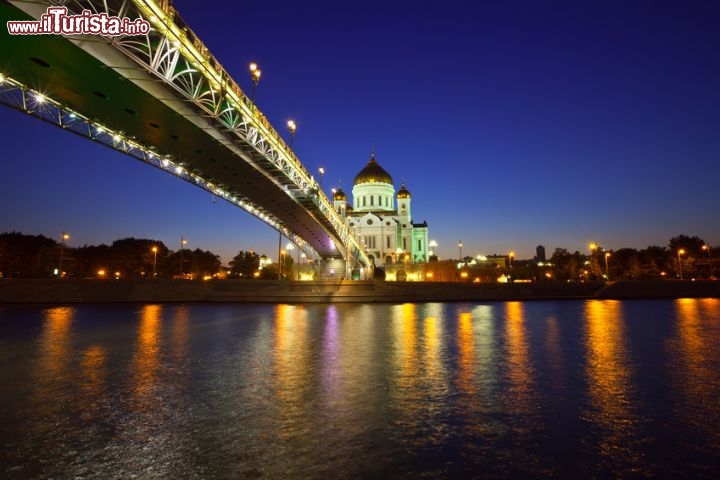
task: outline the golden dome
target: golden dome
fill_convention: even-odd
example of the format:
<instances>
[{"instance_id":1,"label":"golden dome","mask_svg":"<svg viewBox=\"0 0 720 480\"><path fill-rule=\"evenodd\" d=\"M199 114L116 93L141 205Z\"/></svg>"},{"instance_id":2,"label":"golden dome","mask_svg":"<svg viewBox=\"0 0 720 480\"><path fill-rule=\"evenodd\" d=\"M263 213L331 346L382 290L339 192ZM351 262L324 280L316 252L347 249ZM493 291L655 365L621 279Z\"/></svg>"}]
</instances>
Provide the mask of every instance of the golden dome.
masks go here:
<instances>
[{"instance_id":1,"label":"golden dome","mask_svg":"<svg viewBox=\"0 0 720 480\"><path fill-rule=\"evenodd\" d=\"M397 198L400 199L409 199L410 197L410 193L406 188L404 183L403 183L400 189L397 193Z\"/></svg>"},{"instance_id":2,"label":"golden dome","mask_svg":"<svg viewBox=\"0 0 720 480\"><path fill-rule=\"evenodd\" d=\"M347 197L343 190L340 188L338 188L333 195L333 200L336 201L346 201Z\"/></svg>"},{"instance_id":3,"label":"golden dome","mask_svg":"<svg viewBox=\"0 0 720 480\"><path fill-rule=\"evenodd\" d=\"M373 153L369 162L356 176L354 180L354 185L365 183L383 183L392 184L393 183L392 178L389 173L382 168L376 161Z\"/></svg>"}]
</instances>

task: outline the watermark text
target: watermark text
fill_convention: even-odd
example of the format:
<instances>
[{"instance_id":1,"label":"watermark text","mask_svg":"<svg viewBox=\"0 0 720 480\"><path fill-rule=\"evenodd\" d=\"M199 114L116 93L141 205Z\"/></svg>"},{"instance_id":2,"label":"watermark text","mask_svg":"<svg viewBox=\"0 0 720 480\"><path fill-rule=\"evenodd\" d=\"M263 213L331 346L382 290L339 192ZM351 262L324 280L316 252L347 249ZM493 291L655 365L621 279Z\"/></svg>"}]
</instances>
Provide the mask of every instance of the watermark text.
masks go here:
<instances>
[{"instance_id":1,"label":"watermark text","mask_svg":"<svg viewBox=\"0 0 720 480\"><path fill-rule=\"evenodd\" d=\"M139 18L132 20L109 15L105 13L94 14L89 10L85 10L81 13L76 15L69 15L66 7L54 6L48 8L45 14L41 16L40 20L26 21L7 21L8 32L12 35L68 35L91 34L104 36L137 35L144 35L150 32L150 24L146 20Z\"/></svg>"}]
</instances>

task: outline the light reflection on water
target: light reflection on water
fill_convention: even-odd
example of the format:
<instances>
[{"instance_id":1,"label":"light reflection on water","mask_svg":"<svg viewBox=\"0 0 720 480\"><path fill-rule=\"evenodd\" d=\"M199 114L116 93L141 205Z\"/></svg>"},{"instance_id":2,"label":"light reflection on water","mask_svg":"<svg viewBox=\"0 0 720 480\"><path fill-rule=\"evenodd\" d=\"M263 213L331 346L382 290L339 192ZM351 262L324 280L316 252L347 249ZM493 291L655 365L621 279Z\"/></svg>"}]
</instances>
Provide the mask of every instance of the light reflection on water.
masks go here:
<instances>
[{"instance_id":1,"label":"light reflection on water","mask_svg":"<svg viewBox=\"0 0 720 480\"><path fill-rule=\"evenodd\" d=\"M642 439L638 435L638 425L633 411L636 407L633 393L632 374L630 365L631 361L626 343L625 322L619 301L605 301L603 302L586 302L585 307L585 321L587 353L586 370L589 399L585 414L594 430L586 442L589 447L597 450L597 454L602 457L602 461L597 462L598 468L605 474L622 475L624 467L639 464L639 453L637 448Z\"/></svg>"},{"instance_id":2,"label":"light reflection on water","mask_svg":"<svg viewBox=\"0 0 720 480\"><path fill-rule=\"evenodd\" d=\"M299 478L492 477L708 476L720 467L720 356L720 299L665 301L504 302L477 304L330 305L170 305L57 307L44 310L21 307L0 309L0 377L7 392L0 400L1 476L16 478L169 478ZM28 328L8 328L20 322Z\"/></svg>"}]
</instances>

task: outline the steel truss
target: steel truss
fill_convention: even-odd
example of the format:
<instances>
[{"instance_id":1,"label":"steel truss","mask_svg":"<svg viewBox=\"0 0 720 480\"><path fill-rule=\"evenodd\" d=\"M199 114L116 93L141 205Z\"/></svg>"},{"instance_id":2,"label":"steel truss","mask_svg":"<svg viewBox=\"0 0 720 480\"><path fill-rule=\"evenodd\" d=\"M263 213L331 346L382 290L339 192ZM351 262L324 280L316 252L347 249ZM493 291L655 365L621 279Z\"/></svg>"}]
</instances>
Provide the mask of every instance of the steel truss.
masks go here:
<instances>
[{"instance_id":1,"label":"steel truss","mask_svg":"<svg viewBox=\"0 0 720 480\"><path fill-rule=\"evenodd\" d=\"M206 180L175 162L172 156L160 153L154 148L127 138L122 134L67 107L40 92L31 89L14 79L0 75L0 104L22 112L73 133L125 154L175 176L205 190L226 201L243 209L279 231L302 248L309 258L319 258L317 252L302 239L286 228L281 221L241 194L224 189Z\"/></svg>"},{"instance_id":2,"label":"steel truss","mask_svg":"<svg viewBox=\"0 0 720 480\"><path fill-rule=\"evenodd\" d=\"M65 0L47 1L48 5L64 5L70 14L80 14L84 9L113 16L145 19L152 25L148 35L117 37L101 37L150 76L172 90L219 134L239 156L275 182L281 190L314 213L315 220L342 242L337 247L339 253L349 261L367 266L372 265L360 244L320 188L317 182L265 117L181 18L169 0ZM98 125L48 99L38 107L37 102L28 97L29 89L13 81L21 102L11 106L116 149L164 170L168 170L244 209L281 232L299 246L308 256L318 254L301 237L289 231L282 221L235 192L229 192L208 182L173 162L171 158L154 153L152 147L136 145L104 125L98 133ZM41 113L52 105L57 121ZM72 128L75 123L84 124L78 129ZM30 109L29 102L35 103Z\"/></svg>"}]
</instances>

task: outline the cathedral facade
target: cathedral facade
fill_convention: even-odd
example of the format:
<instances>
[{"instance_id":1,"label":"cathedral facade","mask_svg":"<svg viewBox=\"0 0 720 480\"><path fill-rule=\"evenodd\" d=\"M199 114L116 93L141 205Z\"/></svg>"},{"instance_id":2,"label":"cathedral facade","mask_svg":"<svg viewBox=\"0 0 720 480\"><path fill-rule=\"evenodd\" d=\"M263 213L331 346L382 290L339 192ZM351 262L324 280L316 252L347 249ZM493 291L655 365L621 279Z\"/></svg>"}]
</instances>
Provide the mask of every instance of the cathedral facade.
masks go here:
<instances>
[{"instance_id":1,"label":"cathedral facade","mask_svg":"<svg viewBox=\"0 0 720 480\"><path fill-rule=\"evenodd\" d=\"M414 223L411 208L411 195L403 183L396 195L392 176L378 164L373 153L368 163L355 177L352 192L352 201L348 202L347 196L341 189L337 189L333 195L334 208L345 220L346 224L358 238L376 267L389 264L427 262L428 258L428 222Z\"/></svg>"}]
</instances>

